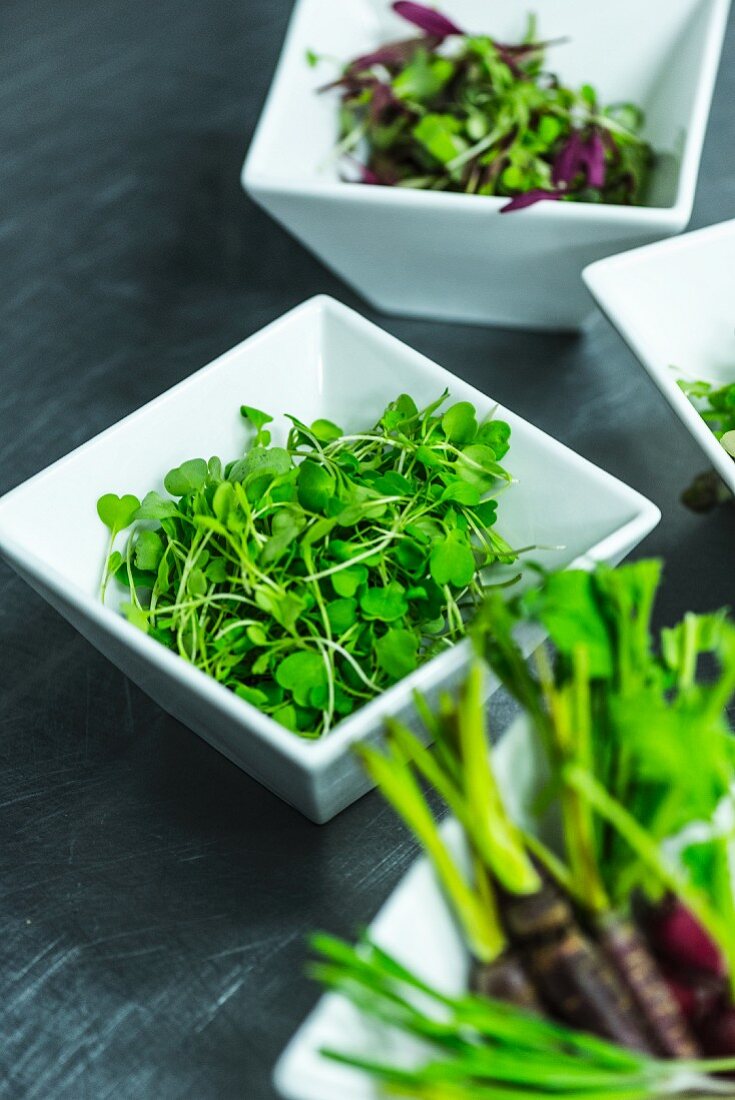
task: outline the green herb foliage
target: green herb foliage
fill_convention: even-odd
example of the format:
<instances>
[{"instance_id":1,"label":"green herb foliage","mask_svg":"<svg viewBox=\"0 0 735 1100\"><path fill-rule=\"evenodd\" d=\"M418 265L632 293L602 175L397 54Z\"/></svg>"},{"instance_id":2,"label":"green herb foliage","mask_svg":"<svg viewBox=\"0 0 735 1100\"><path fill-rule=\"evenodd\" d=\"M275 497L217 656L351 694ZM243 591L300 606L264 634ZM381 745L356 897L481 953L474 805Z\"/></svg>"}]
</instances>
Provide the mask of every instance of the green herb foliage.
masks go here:
<instances>
[{"instance_id":1,"label":"green herb foliage","mask_svg":"<svg viewBox=\"0 0 735 1100\"><path fill-rule=\"evenodd\" d=\"M731 457L735 457L735 382L717 388L708 382L700 381L691 382L679 379L678 385L695 405L702 418L710 427L717 438Z\"/></svg>"},{"instance_id":2,"label":"green herb foliage","mask_svg":"<svg viewBox=\"0 0 735 1100\"><path fill-rule=\"evenodd\" d=\"M381 1084L386 1094L434 1100L512 1100L517 1097L575 1096L585 1100L650 1100L654 1097L676 1094L704 1097L735 1094L735 1085L703 1076L707 1073L726 1073L735 1067L735 1058L690 1063L662 1061L628 1052L616 1045L531 1014L509 1004L471 995L451 997L431 985L366 936L356 947L322 933L312 938L312 948L319 958L311 965L310 974L327 988L341 993L366 1015L376 1018L384 1026L421 1043L425 1053L423 1062L413 1065L326 1049L322 1055L365 1072Z\"/></svg>"},{"instance_id":3,"label":"green herb foliage","mask_svg":"<svg viewBox=\"0 0 735 1100\"><path fill-rule=\"evenodd\" d=\"M636 889L655 899L668 890L681 897L719 945L735 983L735 886L731 872L735 855L735 741L731 736L726 709L735 689L735 625L721 613L705 615L687 614L677 626L661 631L655 646L651 622L661 569L659 561L645 560L614 569L601 565L592 573L577 571L549 575L544 584L508 604L490 596L476 622L476 637L490 664L528 712L555 765L555 772L573 811L578 797L591 807L596 818L593 836L586 836L589 821L576 805L576 829L566 831L581 888L589 889L593 866L615 908L625 908ZM537 676L526 666L511 632L520 620L543 624L553 647L553 670L543 658ZM586 838L593 848L585 861L581 841Z\"/></svg>"},{"instance_id":4,"label":"green herb foliage","mask_svg":"<svg viewBox=\"0 0 735 1100\"><path fill-rule=\"evenodd\" d=\"M509 425L491 418L479 424L475 408L465 401L446 407L446 393L421 412L407 394L390 403L373 429L349 436L325 418L308 425L293 417L285 447L271 445L270 416L247 405L240 410L254 435L243 457L224 467L219 458L187 460L164 477L165 495L152 491L143 499L105 495L97 508L112 537L102 585L102 597L112 576L129 590L122 610L133 623L291 730L305 737L316 737L465 633L465 622L487 589L481 570L496 563L512 564L517 555L493 528L496 517L495 491L511 478L500 463L508 449ZM112 547L118 532L133 525L124 552Z\"/></svg>"}]
</instances>

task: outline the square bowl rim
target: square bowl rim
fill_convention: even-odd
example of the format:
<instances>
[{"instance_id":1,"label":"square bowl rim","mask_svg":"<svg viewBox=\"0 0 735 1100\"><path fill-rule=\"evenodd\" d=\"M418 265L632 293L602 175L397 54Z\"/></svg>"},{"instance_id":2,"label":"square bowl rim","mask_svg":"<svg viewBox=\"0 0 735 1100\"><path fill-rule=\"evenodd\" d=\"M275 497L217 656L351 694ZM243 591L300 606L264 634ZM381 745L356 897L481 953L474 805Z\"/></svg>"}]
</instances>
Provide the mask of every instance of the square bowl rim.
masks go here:
<instances>
[{"instance_id":1,"label":"square bowl rim","mask_svg":"<svg viewBox=\"0 0 735 1100\"><path fill-rule=\"evenodd\" d=\"M426 681L459 668L470 650L467 637L402 678L335 725L329 734L314 740L299 737L193 665L125 620L119 613L65 578L59 571L22 546L13 535L13 526L3 522L5 505L32 485L37 485L87 449L112 436L144 410L164 407L167 401L242 352L243 348L267 338L269 333L301 316L331 314L403 356L408 356L427 370L456 381L491 404L494 399L330 295L319 293L294 306L216 358L90 438L0 497L0 550L12 561L21 563L27 574L50 581L52 590L65 593L65 599L89 621L155 667L204 698L216 710L223 711L246 731L269 743L304 769L317 773L370 730L375 713L382 714L387 703L407 696ZM560 448L579 467L608 484L631 507L632 516L573 561L565 568L588 568L596 561L619 552L622 547L637 543L654 528L662 516L657 506L633 488L504 406L499 407L554 447Z\"/></svg>"},{"instance_id":2,"label":"square bowl rim","mask_svg":"<svg viewBox=\"0 0 735 1100\"><path fill-rule=\"evenodd\" d=\"M506 197L471 195L376 186L352 186L334 178L300 180L291 174L259 169L257 163L265 134L269 131L274 110L276 89L283 77L296 63L296 32L307 23L308 9L313 0L296 0L276 66L241 172L242 188L254 197L264 194L329 200L339 203L357 203L373 209L413 207L431 212L454 212L455 216L468 218L492 211L498 212L508 201ZM704 0L711 6L698 70L690 125L687 129L679 166L675 199L671 204L650 206L575 202L541 202L524 211L524 216L559 223L571 218L582 223L617 224L675 232L683 231L691 217L711 105L732 0Z\"/></svg>"},{"instance_id":3,"label":"square bowl rim","mask_svg":"<svg viewBox=\"0 0 735 1100\"><path fill-rule=\"evenodd\" d=\"M607 295L630 271L666 260L669 255L707 248L710 243L731 238L735 241L735 217L691 231L677 237L648 244L632 250L595 261L583 269L582 278L602 311L636 357L732 492L735 493L735 462L722 447L693 404L678 386L675 373L656 360L648 339L650 327L620 311Z\"/></svg>"}]
</instances>

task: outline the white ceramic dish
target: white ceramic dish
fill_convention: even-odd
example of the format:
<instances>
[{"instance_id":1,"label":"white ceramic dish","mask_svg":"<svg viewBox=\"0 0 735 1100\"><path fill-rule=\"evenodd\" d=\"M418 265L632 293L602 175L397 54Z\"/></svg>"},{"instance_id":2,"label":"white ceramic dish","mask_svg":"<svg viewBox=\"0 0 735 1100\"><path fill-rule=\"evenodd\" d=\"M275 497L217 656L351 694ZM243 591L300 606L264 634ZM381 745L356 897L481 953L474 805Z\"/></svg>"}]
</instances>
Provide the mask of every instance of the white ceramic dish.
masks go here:
<instances>
[{"instance_id":1,"label":"white ceramic dish","mask_svg":"<svg viewBox=\"0 0 735 1100\"><path fill-rule=\"evenodd\" d=\"M632 101L643 107L647 117L646 137L662 155L645 208L546 202L521 212L499 216L502 199L342 183L333 155L338 101L336 95L315 93L335 72L326 61L313 70L305 62L308 48L343 62L385 41L411 35L411 26L390 13L389 0L298 0L264 111L243 169L242 182L249 195L377 308L386 312L460 321L554 329L579 329L594 310L579 276L583 267L597 259L681 232L690 218L701 153L730 0L619 0L614 4L597 4L582 0L546 0L535 6L540 18L539 34L546 38L569 36L570 42L554 48L549 65L574 86L592 80L605 102ZM513 0L448 0L438 5L462 27L513 41L523 34L528 7Z\"/></svg>"},{"instance_id":2,"label":"white ceramic dish","mask_svg":"<svg viewBox=\"0 0 735 1100\"><path fill-rule=\"evenodd\" d=\"M494 407L492 400L335 301L321 296L306 302L209 365L0 499L0 552L26 580L147 693L250 774L317 822L325 822L370 787L349 746L353 741L378 735L387 713L406 712L416 686L431 695L454 682L466 666L467 650L463 644L446 651L341 723L322 742L303 741L98 603L97 594L107 535L94 511L97 498L104 492L145 494L150 488L161 488L164 472L188 457L217 454L228 460L241 453L246 437L238 407L244 402L279 414L292 411L308 422L322 415L350 430L372 423L391 399L404 390L426 404L448 387L454 398L472 401L483 414ZM660 518L656 506L524 421L501 408L513 431L509 464L519 482L503 494L499 528L512 544L564 547L535 555L550 568L600 559L617 562L648 533ZM539 639L528 636L527 649Z\"/></svg>"},{"instance_id":3,"label":"white ceramic dish","mask_svg":"<svg viewBox=\"0 0 735 1100\"><path fill-rule=\"evenodd\" d=\"M365 1018L341 995L325 994L287 1046L274 1071L275 1088L287 1100L379 1100L380 1092L365 1074L322 1058L319 1049L328 1048L402 1064L412 1064L413 1049L407 1040L393 1036ZM422 857L409 870L369 927L374 940L430 983L452 996L466 989L470 959L458 927L452 916L430 864ZM536 740L522 717L513 724L493 753L494 768L509 811L520 823L531 824L528 810L539 787L539 762ZM461 830L453 819L442 826L443 836L465 873L470 873Z\"/></svg>"},{"instance_id":4,"label":"white ceramic dish","mask_svg":"<svg viewBox=\"0 0 735 1100\"><path fill-rule=\"evenodd\" d=\"M732 492L735 493L735 462L723 449L693 405L677 385L677 379L704 380L720 385L735 381L735 220L593 264L584 271L584 279L601 307L620 332Z\"/></svg>"}]
</instances>

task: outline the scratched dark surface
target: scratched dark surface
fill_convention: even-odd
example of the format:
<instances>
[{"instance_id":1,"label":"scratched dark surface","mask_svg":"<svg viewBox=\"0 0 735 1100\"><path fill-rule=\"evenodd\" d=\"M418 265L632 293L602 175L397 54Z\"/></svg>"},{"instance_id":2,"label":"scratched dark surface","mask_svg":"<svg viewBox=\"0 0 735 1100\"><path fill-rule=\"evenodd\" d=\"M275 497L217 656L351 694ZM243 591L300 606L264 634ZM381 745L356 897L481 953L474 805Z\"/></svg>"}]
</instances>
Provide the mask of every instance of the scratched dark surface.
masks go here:
<instances>
[{"instance_id":1,"label":"scratched dark surface","mask_svg":"<svg viewBox=\"0 0 735 1100\"><path fill-rule=\"evenodd\" d=\"M267 793L143 696L0 564L0 1096L16 1098L267 1098L275 1057L316 997L301 974L304 931L318 925L346 934L373 915L415 854L376 796L368 796L326 828L315 827ZM5 491L163 390L311 293L325 291L370 311L242 196L238 173L274 64L290 6L287 0L193 4L142 0L4 0L0 16L0 492ZM548 337L394 320L380 323L655 499L665 519L642 549L668 557L668 585L660 617L731 601L735 514L730 507L699 519L680 507L678 493L704 464L697 449L607 323L600 319L586 338ZM693 224L702 225L735 215L735 22L731 21L703 164Z\"/></svg>"}]
</instances>

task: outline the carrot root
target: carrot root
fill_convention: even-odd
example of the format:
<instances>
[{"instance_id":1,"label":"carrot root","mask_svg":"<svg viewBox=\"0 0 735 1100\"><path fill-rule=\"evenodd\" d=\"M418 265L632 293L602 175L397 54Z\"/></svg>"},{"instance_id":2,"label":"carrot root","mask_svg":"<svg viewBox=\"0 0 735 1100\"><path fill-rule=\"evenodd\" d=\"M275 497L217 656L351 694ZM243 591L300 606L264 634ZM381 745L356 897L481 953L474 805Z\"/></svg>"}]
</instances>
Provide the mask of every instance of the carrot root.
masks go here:
<instances>
[{"instance_id":1,"label":"carrot root","mask_svg":"<svg viewBox=\"0 0 735 1100\"><path fill-rule=\"evenodd\" d=\"M506 951L497 959L489 963L474 962L470 976L470 989L475 993L488 998L503 1001L543 1016L544 1011L537 992L520 959L512 953Z\"/></svg>"},{"instance_id":2,"label":"carrot root","mask_svg":"<svg viewBox=\"0 0 735 1100\"><path fill-rule=\"evenodd\" d=\"M612 917L596 922L597 942L628 990L647 1027L658 1053L674 1058L697 1058L701 1052L672 991L668 986L642 936L631 921Z\"/></svg>"}]
</instances>

